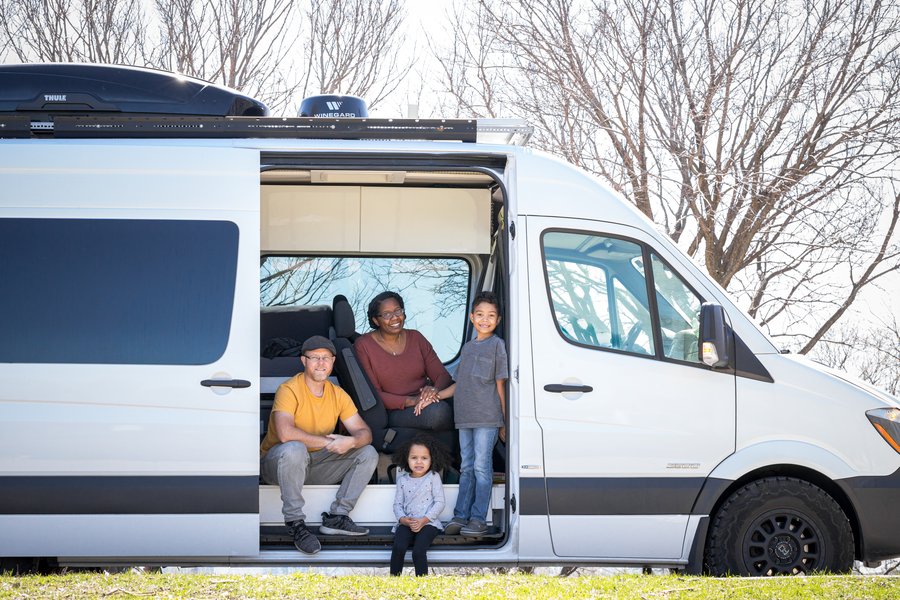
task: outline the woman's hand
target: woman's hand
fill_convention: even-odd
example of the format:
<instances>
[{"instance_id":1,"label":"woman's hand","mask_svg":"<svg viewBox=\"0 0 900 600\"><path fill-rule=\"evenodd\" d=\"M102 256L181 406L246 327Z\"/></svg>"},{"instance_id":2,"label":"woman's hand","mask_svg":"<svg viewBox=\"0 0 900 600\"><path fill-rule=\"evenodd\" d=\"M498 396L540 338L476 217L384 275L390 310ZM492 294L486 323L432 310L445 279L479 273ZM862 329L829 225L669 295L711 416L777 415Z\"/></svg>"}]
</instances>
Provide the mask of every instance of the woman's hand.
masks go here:
<instances>
[{"instance_id":1,"label":"woman's hand","mask_svg":"<svg viewBox=\"0 0 900 600\"><path fill-rule=\"evenodd\" d=\"M426 386L421 388L419 394L419 401L431 401L435 402L440 401L438 394L438 389L433 386Z\"/></svg>"},{"instance_id":2,"label":"woman's hand","mask_svg":"<svg viewBox=\"0 0 900 600\"><path fill-rule=\"evenodd\" d=\"M440 402L437 388L430 386L426 386L420 389L418 400L415 405L414 414L415 416L419 416L424 408L430 404Z\"/></svg>"}]
</instances>

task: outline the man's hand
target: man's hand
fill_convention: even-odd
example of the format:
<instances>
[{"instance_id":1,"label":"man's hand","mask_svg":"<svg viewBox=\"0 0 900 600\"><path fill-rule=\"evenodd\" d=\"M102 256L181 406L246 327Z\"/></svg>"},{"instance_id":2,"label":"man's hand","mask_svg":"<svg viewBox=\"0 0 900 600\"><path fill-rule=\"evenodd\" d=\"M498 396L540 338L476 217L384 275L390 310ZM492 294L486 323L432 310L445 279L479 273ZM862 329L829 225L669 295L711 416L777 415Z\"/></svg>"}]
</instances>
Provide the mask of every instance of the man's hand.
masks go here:
<instances>
[{"instance_id":1,"label":"man's hand","mask_svg":"<svg viewBox=\"0 0 900 600\"><path fill-rule=\"evenodd\" d=\"M342 455L355 448L355 439L350 436L346 436L332 433L324 436L331 440L324 448L324 449L336 454Z\"/></svg>"}]
</instances>

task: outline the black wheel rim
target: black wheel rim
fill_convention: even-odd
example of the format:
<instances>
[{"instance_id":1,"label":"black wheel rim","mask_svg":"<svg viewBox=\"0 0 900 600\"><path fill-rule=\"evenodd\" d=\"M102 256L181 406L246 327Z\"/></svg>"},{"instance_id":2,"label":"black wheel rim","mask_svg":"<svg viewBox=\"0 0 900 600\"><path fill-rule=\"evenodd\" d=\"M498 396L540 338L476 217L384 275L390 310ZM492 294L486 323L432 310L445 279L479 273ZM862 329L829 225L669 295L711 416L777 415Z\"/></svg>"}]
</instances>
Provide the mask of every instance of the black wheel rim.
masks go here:
<instances>
[{"instance_id":1,"label":"black wheel rim","mask_svg":"<svg viewBox=\"0 0 900 600\"><path fill-rule=\"evenodd\" d=\"M760 576L805 574L817 570L822 562L824 549L821 541L822 537L815 523L800 513L788 510L771 511L755 520L744 539L743 550L744 562L750 574Z\"/></svg>"}]
</instances>

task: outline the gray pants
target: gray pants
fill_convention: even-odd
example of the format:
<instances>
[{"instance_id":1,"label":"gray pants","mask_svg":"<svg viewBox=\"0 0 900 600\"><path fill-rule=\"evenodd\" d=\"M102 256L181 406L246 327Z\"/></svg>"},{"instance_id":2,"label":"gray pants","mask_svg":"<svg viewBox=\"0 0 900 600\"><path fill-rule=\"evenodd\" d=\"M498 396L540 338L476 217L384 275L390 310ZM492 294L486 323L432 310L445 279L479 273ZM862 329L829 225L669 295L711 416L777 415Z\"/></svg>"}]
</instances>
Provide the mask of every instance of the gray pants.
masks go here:
<instances>
[{"instance_id":1,"label":"gray pants","mask_svg":"<svg viewBox=\"0 0 900 600\"><path fill-rule=\"evenodd\" d=\"M291 441L273 446L260 461L261 477L266 483L279 485L283 504L283 514L286 523L305 519L302 489L305 484L341 484L329 512L338 515L348 515L370 480L378 461L377 451L370 445L355 449L341 455L322 450L309 452L303 442Z\"/></svg>"}]
</instances>

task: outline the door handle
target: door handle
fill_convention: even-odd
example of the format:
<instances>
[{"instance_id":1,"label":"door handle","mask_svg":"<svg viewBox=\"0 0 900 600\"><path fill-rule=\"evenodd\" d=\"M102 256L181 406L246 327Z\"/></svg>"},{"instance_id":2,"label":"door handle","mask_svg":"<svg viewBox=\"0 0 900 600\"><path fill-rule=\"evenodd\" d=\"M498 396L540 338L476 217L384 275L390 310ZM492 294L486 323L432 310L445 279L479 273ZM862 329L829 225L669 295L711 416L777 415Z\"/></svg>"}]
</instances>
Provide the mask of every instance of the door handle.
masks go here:
<instances>
[{"instance_id":1,"label":"door handle","mask_svg":"<svg viewBox=\"0 0 900 600\"><path fill-rule=\"evenodd\" d=\"M586 385L556 384L546 384L543 389L548 392L555 393L578 392L587 393L593 391L593 387Z\"/></svg>"},{"instance_id":2,"label":"door handle","mask_svg":"<svg viewBox=\"0 0 900 600\"><path fill-rule=\"evenodd\" d=\"M207 379L200 382L203 387L219 387L242 388L250 387L250 381L239 379Z\"/></svg>"}]
</instances>

